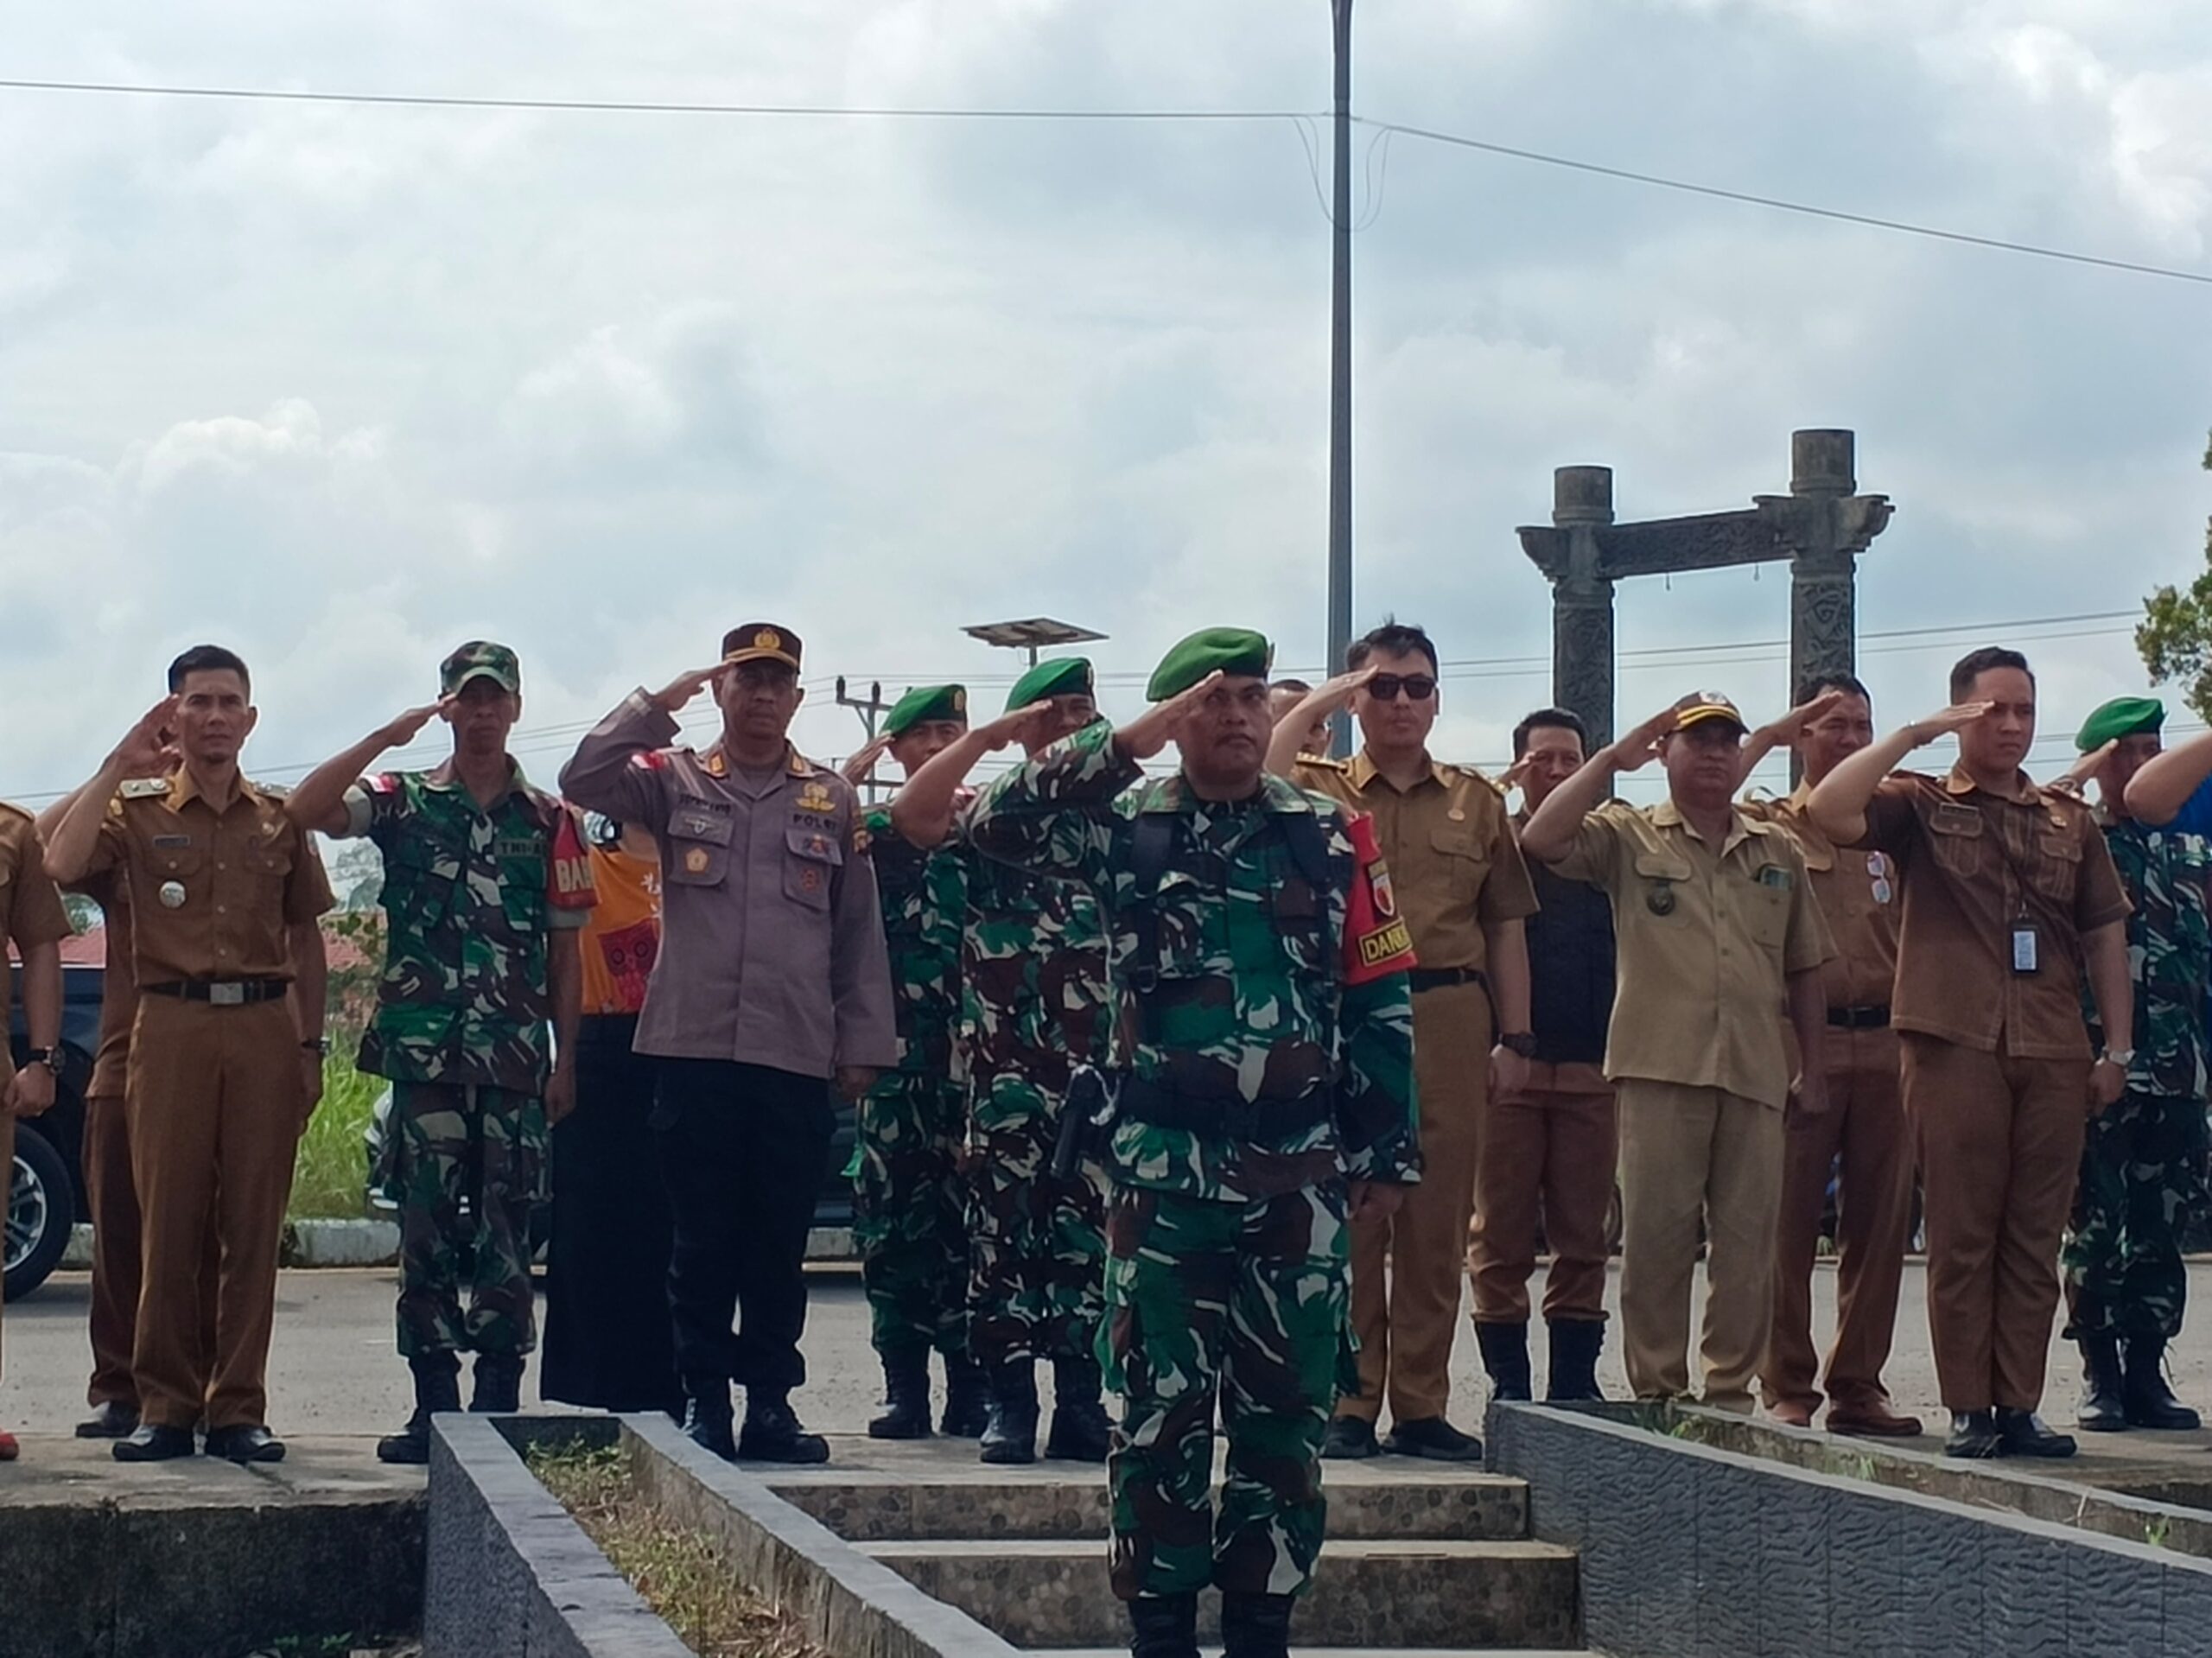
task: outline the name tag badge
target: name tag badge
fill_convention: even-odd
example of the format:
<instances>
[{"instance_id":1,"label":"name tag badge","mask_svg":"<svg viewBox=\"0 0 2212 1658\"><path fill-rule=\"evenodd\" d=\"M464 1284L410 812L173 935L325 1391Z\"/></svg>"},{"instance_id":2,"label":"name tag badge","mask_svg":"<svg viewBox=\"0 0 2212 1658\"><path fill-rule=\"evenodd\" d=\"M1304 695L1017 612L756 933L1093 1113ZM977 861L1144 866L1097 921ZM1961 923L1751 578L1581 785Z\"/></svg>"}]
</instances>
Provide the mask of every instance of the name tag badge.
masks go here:
<instances>
[{"instance_id":1,"label":"name tag badge","mask_svg":"<svg viewBox=\"0 0 2212 1658\"><path fill-rule=\"evenodd\" d=\"M2038 943L2037 932L2033 924L2023 921L2015 924L2012 931L2012 965L2014 975L2024 975L2035 974L2038 969Z\"/></svg>"}]
</instances>

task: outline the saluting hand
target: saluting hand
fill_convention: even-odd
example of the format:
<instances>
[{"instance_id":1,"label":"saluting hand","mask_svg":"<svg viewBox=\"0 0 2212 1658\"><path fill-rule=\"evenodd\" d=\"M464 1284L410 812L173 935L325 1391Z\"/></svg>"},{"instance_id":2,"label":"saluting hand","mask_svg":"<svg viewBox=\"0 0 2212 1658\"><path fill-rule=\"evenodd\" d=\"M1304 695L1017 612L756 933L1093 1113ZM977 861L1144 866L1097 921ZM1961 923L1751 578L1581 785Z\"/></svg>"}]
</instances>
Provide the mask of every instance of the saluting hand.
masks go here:
<instances>
[{"instance_id":1,"label":"saluting hand","mask_svg":"<svg viewBox=\"0 0 2212 1658\"><path fill-rule=\"evenodd\" d=\"M841 776L857 787L866 782L877 762L887 750L893 739L887 734L880 734L872 738L844 762L840 768Z\"/></svg>"},{"instance_id":2,"label":"saluting hand","mask_svg":"<svg viewBox=\"0 0 2212 1658\"><path fill-rule=\"evenodd\" d=\"M652 700L664 711L674 714L683 708L711 683L715 682L727 671L728 664L718 663L708 668L689 671L678 677L652 696Z\"/></svg>"},{"instance_id":3,"label":"saluting hand","mask_svg":"<svg viewBox=\"0 0 2212 1658\"><path fill-rule=\"evenodd\" d=\"M1374 664L1333 677L1302 699L1299 707L1304 708L1308 720L1330 716L1348 708L1355 693L1370 681L1379 670L1380 664Z\"/></svg>"},{"instance_id":4,"label":"saluting hand","mask_svg":"<svg viewBox=\"0 0 2212 1658\"><path fill-rule=\"evenodd\" d=\"M1143 715L1116 732L1115 746L1126 758L1140 763L1157 756L1179 733L1185 722L1199 708L1207 695L1224 680L1224 673L1217 669L1178 695L1152 706Z\"/></svg>"},{"instance_id":5,"label":"saluting hand","mask_svg":"<svg viewBox=\"0 0 2212 1658\"><path fill-rule=\"evenodd\" d=\"M180 697L173 694L160 701L140 719L111 753L111 760L124 775L131 777L159 775L166 770L175 754L168 736L168 727L180 703Z\"/></svg>"},{"instance_id":6,"label":"saluting hand","mask_svg":"<svg viewBox=\"0 0 2212 1658\"><path fill-rule=\"evenodd\" d=\"M1754 734L1755 737L1767 739L1770 746L1793 746L1808 734L1813 726L1840 705L1850 693L1839 687L1824 692L1808 702L1799 705Z\"/></svg>"},{"instance_id":7,"label":"saluting hand","mask_svg":"<svg viewBox=\"0 0 2212 1658\"><path fill-rule=\"evenodd\" d=\"M2118 746L2118 739L2112 739L2089 753L2082 756L2058 778L2049 786L2078 798L2085 798L2087 783L2097 774L2106 759L2114 753Z\"/></svg>"},{"instance_id":8,"label":"saluting hand","mask_svg":"<svg viewBox=\"0 0 2212 1658\"><path fill-rule=\"evenodd\" d=\"M1031 726L1052 715L1051 701L1046 700L1009 711L980 727L974 727L971 734L983 745L985 752L997 753L1018 740L1025 742Z\"/></svg>"},{"instance_id":9,"label":"saluting hand","mask_svg":"<svg viewBox=\"0 0 2212 1658\"><path fill-rule=\"evenodd\" d=\"M1665 738L1679 727L1680 713L1672 705L1617 740L1608 749L1615 771L1635 772L1656 758Z\"/></svg>"},{"instance_id":10,"label":"saluting hand","mask_svg":"<svg viewBox=\"0 0 2212 1658\"><path fill-rule=\"evenodd\" d=\"M394 718L378 734L387 749L403 747L413 742L434 718L448 715L455 704L456 697L444 695L432 703L408 710Z\"/></svg>"},{"instance_id":11,"label":"saluting hand","mask_svg":"<svg viewBox=\"0 0 2212 1658\"><path fill-rule=\"evenodd\" d=\"M1914 723L1906 728L1916 747L1927 746L1944 735L1953 734L1986 715L1994 705L1989 701L1980 701L1954 705Z\"/></svg>"}]
</instances>

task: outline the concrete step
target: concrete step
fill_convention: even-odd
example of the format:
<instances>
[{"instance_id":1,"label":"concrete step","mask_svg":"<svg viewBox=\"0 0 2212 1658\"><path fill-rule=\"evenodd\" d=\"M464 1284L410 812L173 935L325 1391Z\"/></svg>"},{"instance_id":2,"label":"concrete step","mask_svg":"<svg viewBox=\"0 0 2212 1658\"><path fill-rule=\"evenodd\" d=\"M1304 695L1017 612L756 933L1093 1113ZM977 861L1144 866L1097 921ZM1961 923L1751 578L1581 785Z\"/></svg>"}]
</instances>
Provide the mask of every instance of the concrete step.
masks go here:
<instances>
[{"instance_id":1,"label":"concrete step","mask_svg":"<svg viewBox=\"0 0 2212 1658\"><path fill-rule=\"evenodd\" d=\"M1511 1658L1592 1658L1588 1648L1540 1649L1492 1647L1440 1648L1436 1648L1325 1647L1293 1643L1290 1658L1502 1658L1503 1655L1511 1655ZM1113 1648L1031 1649L1030 1658L1127 1658L1127 1644ZM1222 1658L1222 1648L1205 1644L1200 1648L1202 1658Z\"/></svg>"},{"instance_id":2,"label":"concrete step","mask_svg":"<svg viewBox=\"0 0 2212 1658\"><path fill-rule=\"evenodd\" d=\"M1455 1642L1513 1648L1571 1647L1578 1638L1578 1560L1572 1550L1524 1540L1348 1540L1332 1536L1322 1556L1314 1588L1299 1609L1300 1639L1320 1645L1447 1648ZM1100 1544L1068 1540L997 1540L876 1541L861 1549L899 1572L926 1593L953 1604L1020 1647L1108 1648L1127 1638L1126 1613L1109 1591ZM1211 1637L1217 1622L1217 1597L1201 1600L1201 1632Z\"/></svg>"}]
</instances>

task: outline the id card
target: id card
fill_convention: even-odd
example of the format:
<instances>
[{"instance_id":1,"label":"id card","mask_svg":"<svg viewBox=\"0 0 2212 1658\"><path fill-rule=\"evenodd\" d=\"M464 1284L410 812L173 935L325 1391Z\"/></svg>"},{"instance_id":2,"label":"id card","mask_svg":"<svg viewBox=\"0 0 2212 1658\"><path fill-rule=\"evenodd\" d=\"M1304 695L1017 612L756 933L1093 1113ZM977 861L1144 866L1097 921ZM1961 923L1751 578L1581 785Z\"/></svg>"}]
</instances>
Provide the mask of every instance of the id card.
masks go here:
<instances>
[{"instance_id":1,"label":"id card","mask_svg":"<svg viewBox=\"0 0 2212 1658\"><path fill-rule=\"evenodd\" d=\"M2012 970L2016 975L2032 975L2038 970L2038 943L2037 931L2032 924L2022 922L2015 924L2012 931Z\"/></svg>"}]
</instances>

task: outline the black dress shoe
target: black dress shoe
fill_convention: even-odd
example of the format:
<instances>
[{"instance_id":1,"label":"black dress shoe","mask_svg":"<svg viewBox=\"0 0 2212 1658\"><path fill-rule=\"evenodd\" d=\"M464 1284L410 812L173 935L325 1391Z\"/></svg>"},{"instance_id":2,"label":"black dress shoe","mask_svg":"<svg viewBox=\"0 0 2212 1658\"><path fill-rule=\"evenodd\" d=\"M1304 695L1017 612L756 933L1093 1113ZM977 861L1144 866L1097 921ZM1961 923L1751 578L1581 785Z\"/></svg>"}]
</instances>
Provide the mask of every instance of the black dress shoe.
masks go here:
<instances>
[{"instance_id":1,"label":"black dress shoe","mask_svg":"<svg viewBox=\"0 0 2212 1658\"><path fill-rule=\"evenodd\" d=\"M121 1462L156 1462L191 1457L197 1454L197 1445L193 1430L143 1423L133 1432L111 1445L112 1458Z\"/></svg>"},{"instance_id":2,"label":"black dress shoe","mask_svg":"<svg viewBox=\"0 0 2212 1658\"><path fill-rule=\"evenodd\" d=\"M1382 1442L1382 1448L1389 1452L1433 1460L1464 1463L1481 1461L1484 1451L1479 1439L1452 1426L1446 1420L1440 1416L1395 1423L1391 1432Z\"/></svg>"},{"instance_id":3,"label":"black dress shoe","mask_svg":"<svg viewBox=\"0 0 2212 1658\"><path fill-rule=\"evenodd\" d=\"M1371 1458L1379 1453L1373 1424L1363 1419L1338 1414L1332 1418L1326 1431L1320 1455L1323 1459L1346 1460Z\"/></svg>"},{"instance_id":4,"label":"black dress shoe","mask_svg":"<svg viewBox=\"0 0 2212 1658\"><path fill-rule=\"evenodd\" d=\"M2077 1447L2074 1437L2053 1432L2033 1412L2012 1407L1999 1407L1994 1414L2005 1455L2043 1458L2062 1458L2075 1456Z\"/></svg>"},{"instance_id":5,"label":"black dress shoe","mask_svg":"<svg viewBox=\"0 0 2212 1658\"><path fill-rule=\"evenodd\" d=\"M91 1418L78 1424L74 1430L75 1437L88 1439L123 1439L135 1432L141 1422L137 1407L116 1401L107 1401L99 1405Z\"/></svg>"},{"instance_id":6,"label":"black dress shoe","mask_svg":"<svg viewBox=\"0 0 2212 1658\"><path fill-rule=\"evenodd\" d=\"M829 1448L823 1437L805 1432L784 1395L748 1388L745 1417L736 1445L738 1459L796 1464L821 1464L829 1461Z\"/></svg>"},{"instance_id":7,"label":"black dress shoe","mask_svg":"<svg viewBox=\"0 0 2212 1658\"><path fill-rule=\"evenodd\" d=\"M283 1442L273 1435L264 1425L251 1424L209 1430L206 1441L206 1454L242 1464L251 1463L274 1463L283 1460L287 1451Z\"/></svg>"},{"instance_id":8,"label":"black dress shoe","mask_svg":"<svg viewBox=\"0 0 2212 1658\"><path fill-rule=\"evenodd\" d=\"M1952 1412L1952 1427L1943 1452L1947 1457L1971 1459L1988 1459L1999 1456L2004 1449L2004 1440L1991 1411Z\"/></svg>"}]
</instances>

